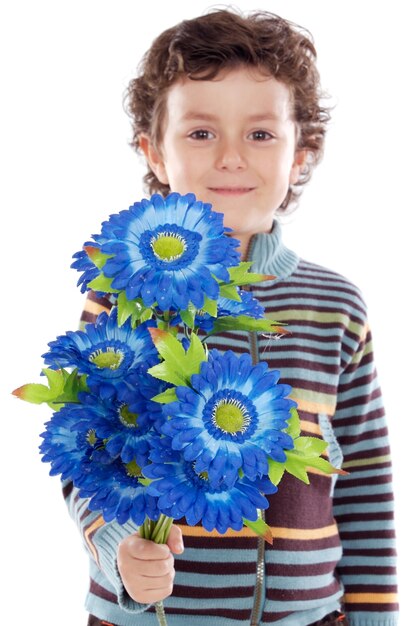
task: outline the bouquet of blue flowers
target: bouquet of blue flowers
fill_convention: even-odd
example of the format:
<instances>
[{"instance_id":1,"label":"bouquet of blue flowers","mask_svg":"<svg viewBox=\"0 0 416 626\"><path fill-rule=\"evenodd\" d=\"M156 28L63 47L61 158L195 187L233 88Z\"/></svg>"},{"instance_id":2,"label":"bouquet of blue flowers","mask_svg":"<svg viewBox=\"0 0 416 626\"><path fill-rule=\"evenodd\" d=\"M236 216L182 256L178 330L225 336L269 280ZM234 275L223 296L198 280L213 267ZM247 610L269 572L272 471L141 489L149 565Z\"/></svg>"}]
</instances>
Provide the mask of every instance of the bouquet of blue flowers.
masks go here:
<instances>
[{"instance_id":1,"label":"bouquet of blue flowers","mask_svg":"<svg viewBox=\"0 0 416 626\"><path fill-rule=\"evenodd\" d=\"M253 363L249 355L208 348L211 335L230 330L259 331L280 335L288 332L276 322L265 318L264 310L246 286L273 277L250 273L250 263L239 261L238 242L223 225L223 216L191 194L183 195L173 193L164 198L157 194L109 217L98 234L74 255L73 267L82 273L78 283L82 291L90 290L109 295L115 305L109 314L101 313L94 324L87 324L83 330L70 331L49 343L49 349L44 355L46 384L26 384L12 393L28 402L47 403L54 412L42 436L42 460L51 464L50 473L72 481L82 497L89 498L89 509L100 511L105 521L135 522L142 537L165 543L173 520L185 518L187 523L223 533L247 526L269 542L273 538L260 512L270 506L266 496L274 493L285 471L308 483L308 467L328 473L340 472L321 456L327 445L318 438L300 436L299 419L289 385L279 382L279 372L270 370L266 362ZM161 602L156 606L160 623L166 623Z\"/></svg>"}]
</instances>

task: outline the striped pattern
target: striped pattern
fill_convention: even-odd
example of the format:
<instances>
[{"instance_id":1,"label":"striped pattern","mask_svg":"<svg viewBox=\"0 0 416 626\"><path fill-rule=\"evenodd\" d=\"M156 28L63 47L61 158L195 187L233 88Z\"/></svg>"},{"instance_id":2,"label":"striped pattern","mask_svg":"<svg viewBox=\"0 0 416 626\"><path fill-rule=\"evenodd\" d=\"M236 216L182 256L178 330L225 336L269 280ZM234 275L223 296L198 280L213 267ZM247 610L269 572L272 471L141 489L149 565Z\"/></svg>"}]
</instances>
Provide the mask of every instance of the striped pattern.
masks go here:
<instances>
[{"instance_id":1,"label":"striped pattern","mask_svg":"<svg viewBox=\"0 0 416 626\"><path fill-rule=\"evenodd\" d=\"M250 252L254 271L275 274L278 279L254 285L253 292L265 307L268 316L288 324L291 334L278 339L233 331L212 339L210 345L219 349L232 348L236 353L249 352L281 371L282 379L293 386L293 395L299 406L303 433L326 438L331 462L348 470L349 475L336 478L313 472L308 486L288 475L284 476L278 493L271 497L266 519L273 532L273 546L266 545L264 558L265 578L260 623L299 626L310 624L339 607L343 599L351 626L394 626L397 622L397 610L391 466L385 418L373 360L371 334L367 323L365 306L358 290L341 276L300 259L282 245L279 226L276 222L272 234L254 236ZM256 582L258 539L248 530L238 533L230 531L222 535L182 524L186 550L176 561L175 594L164 602L171 626L235 625L250 624ZM76 491L72 490L67 499L73 516L77 520L92 558L92 584L87 601L89 611L100 618L125 626L155 624L153 609L136 604L125 595L114 564L117 543L131 528L123 529L115 524L104 525L101 518L88 512L85 502L77 500ZM90 321L111 303L89 293L83 321Z\"/></svg>"}]
</instances>

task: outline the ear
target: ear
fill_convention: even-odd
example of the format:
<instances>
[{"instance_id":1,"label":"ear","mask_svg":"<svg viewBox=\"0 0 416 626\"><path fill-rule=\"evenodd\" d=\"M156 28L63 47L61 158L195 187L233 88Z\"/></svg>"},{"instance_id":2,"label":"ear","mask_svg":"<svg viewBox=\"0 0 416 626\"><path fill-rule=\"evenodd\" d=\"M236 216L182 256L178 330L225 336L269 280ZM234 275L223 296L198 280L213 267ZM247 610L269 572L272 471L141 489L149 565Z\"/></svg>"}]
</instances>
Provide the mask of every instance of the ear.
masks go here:
<instances>
[{"instance_id":1,"label":"ear","mask_svg":"<svg viewBox=\"0 0 416 626\"><path fill-rule=\"evenodd\" d=\"M294 161L291 168L290 177L289 181L291 185L297 183L302 172L307 159L307 150L296 150Z\"/></svg>"},{"instance_id":2,"label":"ear","mask_svg":"<svg viewBox=\"0 0 416 626\"><path fill-rule=\"evenodd\" d=\"M162 184L169 184L164 164L163 157L158 150L152 143L149 136L145 134L140 134L140 148L143 152L146 158L148 164L151 169Z\"/></svg>"}]
</instances>

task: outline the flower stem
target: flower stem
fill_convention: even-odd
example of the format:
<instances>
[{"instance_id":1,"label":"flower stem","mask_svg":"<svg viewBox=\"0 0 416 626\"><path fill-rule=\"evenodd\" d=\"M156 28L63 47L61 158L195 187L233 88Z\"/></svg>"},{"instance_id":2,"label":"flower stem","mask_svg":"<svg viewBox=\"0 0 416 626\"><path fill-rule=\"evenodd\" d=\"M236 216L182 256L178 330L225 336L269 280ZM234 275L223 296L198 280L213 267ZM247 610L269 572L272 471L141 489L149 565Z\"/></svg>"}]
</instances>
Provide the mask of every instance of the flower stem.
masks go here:
<instances>
[{"instance_id":1,"label":"flower stem","mask_svg":"<svg viewBox=\"0 0 416 626\"><path fill-rule=\"evenodd\" d=\"M161 513L157 521L146 518L142 525L138 529L138 533L142 539L143 538L154 541L156 543L161 544L166 543L173 521L173 519ZM167 621L164 609L163 601L157 601L155 605L156 614L159 622L159 626L167 626Z\"/></svg>"},{"instance_id":2,"label":"flower stem","mask_svg":"<svg viewBox=\"0 0 416 626\"><path fill-rule=\"evenodd\" d=\"M164 608L163 601L159 601L155 603L155 607L156 613L158 618L159 626L167 626L167 622L165 613Z\"/></svg>"},{"instance_id":3,"label":"flower stem","mask_svg":"<svg viewBox=\"0 0 416 626\"><path fill-rule=\"evenodd\" d=\"M162 514L159 518L154 529L152 536L152 540L156 543L166 543L169 532L173 522L173 519Z\"/></svg>"}]
</instances>

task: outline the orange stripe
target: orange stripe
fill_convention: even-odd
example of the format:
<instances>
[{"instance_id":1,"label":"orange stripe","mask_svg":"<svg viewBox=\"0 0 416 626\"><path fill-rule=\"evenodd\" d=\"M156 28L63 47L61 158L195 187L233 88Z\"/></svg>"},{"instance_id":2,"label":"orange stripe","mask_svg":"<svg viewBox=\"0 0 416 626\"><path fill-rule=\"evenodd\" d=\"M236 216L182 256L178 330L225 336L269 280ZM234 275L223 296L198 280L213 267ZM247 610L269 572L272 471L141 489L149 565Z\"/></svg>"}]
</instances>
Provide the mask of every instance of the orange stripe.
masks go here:
<instances>
[{"instance_id":1,"label":"orange stripe","mask_svg":"<svg viewBox=\"0 0 416 626\"><path fill-rule=\"evenodd\" d=\"M336 523L329 526L316 529L294 529L282 527L270 527L273 538L281 538L295 540L309 540L326 538L337 535L338 531ZM208 531L200 526L196 526L178 525L184 535L192 537L207 537L209 536L217 538L225 537L228 538L253 537L257 537L256 533L250 529L245 527L240 531L236 531L229 529L226 533L222 534L216 531Z\"/></svg>"},{"instance_id":2,"label":"orange stripe","mask_svg":"<svg viewBox=\"0 0 416 626\"><path fill-rule=\"evenodd\" d=\"M394 603L394 604L398 602L398 595L395 593L346 593L344 597L344 601L348 603L362 603L379 604L383 603L387 604Z\"/></svg>"},{"instance_id":3,"label":"orange stripe","mask_svg":"<svg viewBox=\"0 0 416 626\"><path fill-rule=\"evenodd\" d=\"M300 422L301 430L306 433L310 433L318 435L322 438L322 432L319 424L311 422L305 420L301 420Z\"/></svg>"},{"instance_id":4,"label":"orange stripe","mask_svg":"<svg viewBox=\"0 0 416 626\"><path fill-rule=\"evenodd\" d=\"M103 311L105 311L108 313L109 310L108 307L102 305L89 299L86 299L84 307L84 311L97 316Z\"/></svg>"},{"instance_id":5,"label":"orange stripe","mask_svg":"<svg viewBox=\"0 0 416 626\"><path fill-rule=\"evenodd\" d=\"M99 528L103 526L105 522L102 516L99 516L86 530L85 528L84 534L85 540L91 552L92 553L97 564L99 564L99 559L97 551L95 547L90 538L90 535Z\"/></svg>"},{"instance_id":6,"label":"orange stripe","mask_svg":"<svg viewBox=\"0 0 416 626\"><path fill-rule=\"evenodd\" d=\"M295 394L292 394L292 398L296 401L298 405L298 409L311 413L316 413L314 414L323 413L332 416L334 413L334 405L327 405L320 403L306 400L296 397Z\"/></svg>"}]
</instances>

